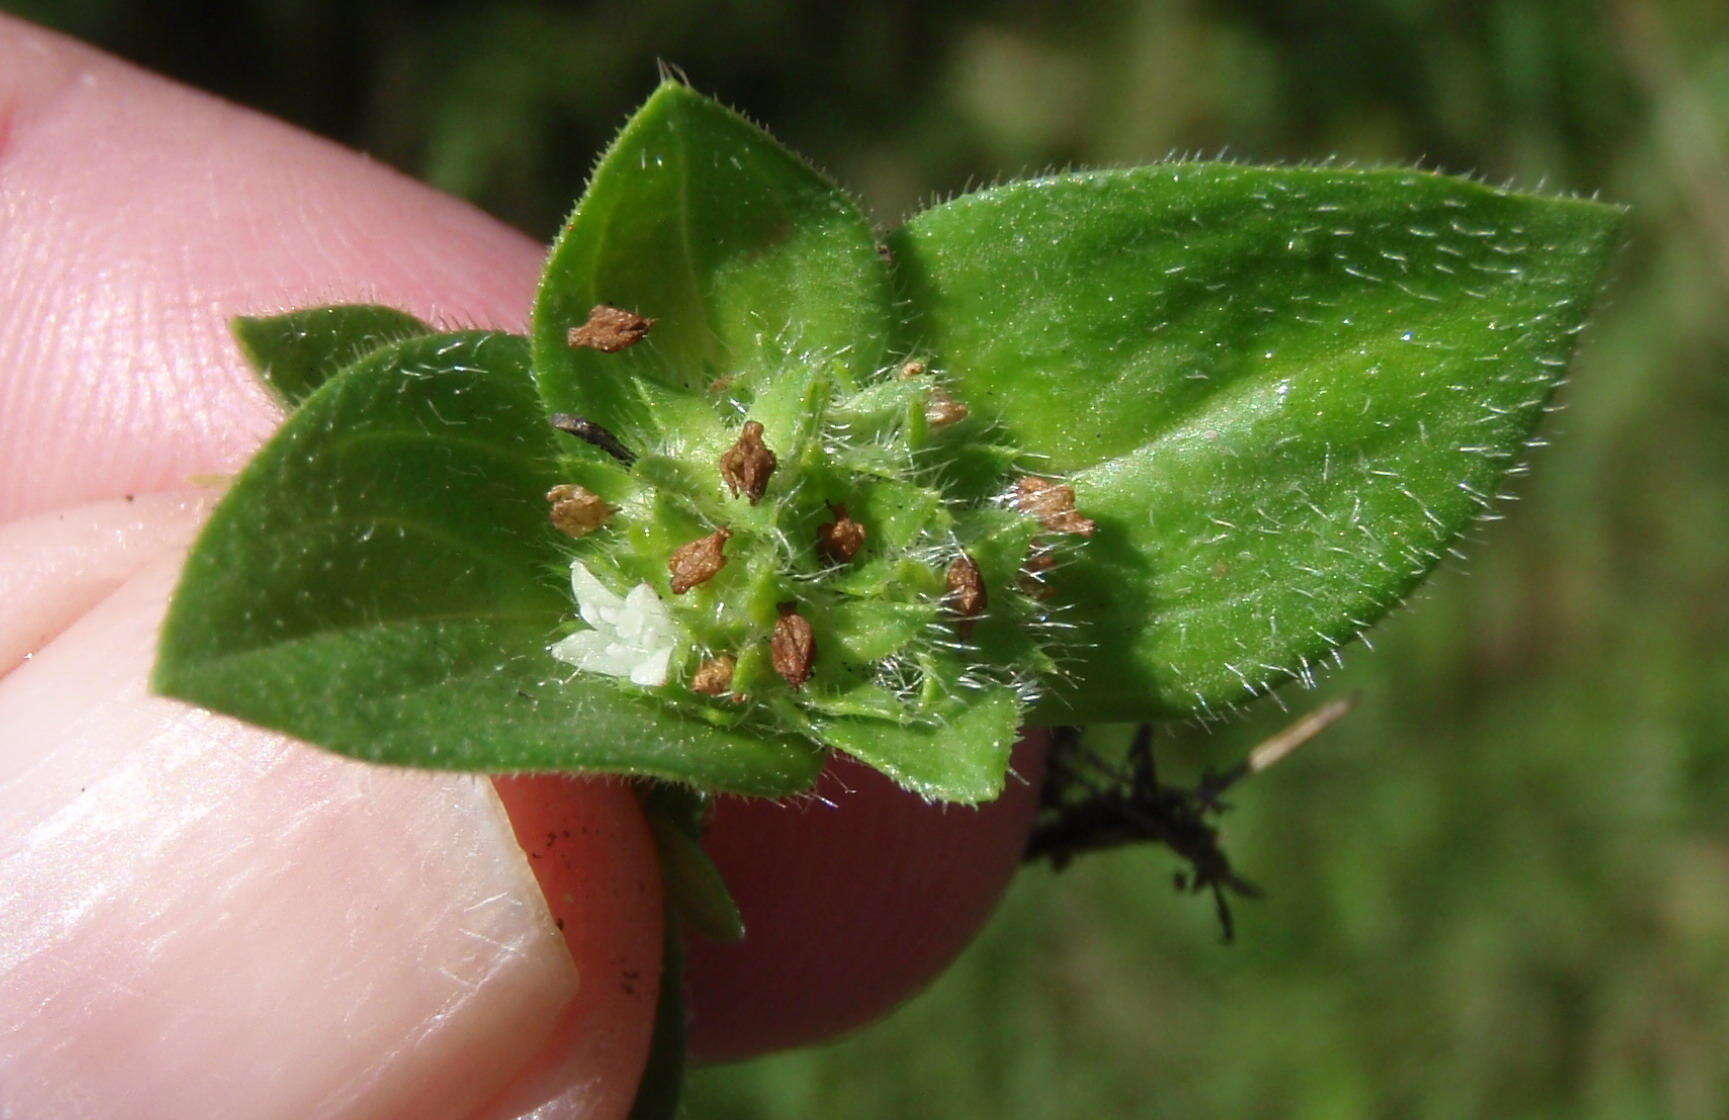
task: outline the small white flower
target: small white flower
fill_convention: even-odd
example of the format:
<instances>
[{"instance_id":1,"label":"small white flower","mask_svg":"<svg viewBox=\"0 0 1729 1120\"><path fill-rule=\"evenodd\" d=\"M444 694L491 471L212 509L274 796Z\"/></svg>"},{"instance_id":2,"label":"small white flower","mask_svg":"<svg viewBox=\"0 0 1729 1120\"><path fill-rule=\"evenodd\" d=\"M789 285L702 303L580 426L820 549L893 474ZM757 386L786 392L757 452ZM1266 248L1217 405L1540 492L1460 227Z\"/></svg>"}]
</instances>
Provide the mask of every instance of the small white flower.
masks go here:
<instances>
[{"instance_id":1,"label":"small white flower","mask_svg":"<svg viewBox=\"0 0 1729 1120\"><path fill-rule=\"evenodd\" d=\"M592 629L579 631L552 645L548 652L578 669L628 679L641 686L660 686L666 682L678 632L664 604L648 583L640 583L622 598L608 589L579 561L571 561L572 587L581 617Z\"/></svg>"}]
</instances>

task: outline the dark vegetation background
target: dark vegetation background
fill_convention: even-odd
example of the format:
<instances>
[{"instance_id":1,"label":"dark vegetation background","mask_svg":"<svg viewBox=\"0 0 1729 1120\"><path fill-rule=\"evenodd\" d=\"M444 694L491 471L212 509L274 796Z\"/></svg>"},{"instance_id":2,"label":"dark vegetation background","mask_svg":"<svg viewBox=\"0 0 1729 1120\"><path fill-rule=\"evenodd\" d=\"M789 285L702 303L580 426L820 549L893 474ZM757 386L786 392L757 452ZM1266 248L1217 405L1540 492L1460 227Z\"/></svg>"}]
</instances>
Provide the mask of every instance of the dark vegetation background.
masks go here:
<instances>
[{"instance_id":1,"label":"dark vegetation background","mask_svg":"<svg viewBox=\"0 0 1729 1120\"><path fill-rule=\"evenodd\" d=\"M1614 288L1512 519L1481 531L1471 562L1448 571L1315 694L1287 693L1294 711L1355 689L1367 698L1347 723L1240 792L1226 826L1230 852L1271 897L1240 908L1238 945L1223 948L1206 902L1172 894L1167 854L1129 851L1021 878L993 926L951 973L889 1021L829 1046L699 1074L690 1115L729 1117L1720 1117L1729 1111L1729 310L1729 7L1720 1L1417 0L998 3L809 4L688 0L584 5L247 0L167 5L135 0L0 0L2 6L380 156L545 238L581 188L591 160L668 60L827 166L889 224L929 197L1049 164L1150 162L1178 149L1264 160L1394 160L1604 196L1632 205L1631 241ZM1192 732L1165 749L1190 767L1232 760L1285 717L1270 706L1208 740Z\"/></svg>"}]
</instances>

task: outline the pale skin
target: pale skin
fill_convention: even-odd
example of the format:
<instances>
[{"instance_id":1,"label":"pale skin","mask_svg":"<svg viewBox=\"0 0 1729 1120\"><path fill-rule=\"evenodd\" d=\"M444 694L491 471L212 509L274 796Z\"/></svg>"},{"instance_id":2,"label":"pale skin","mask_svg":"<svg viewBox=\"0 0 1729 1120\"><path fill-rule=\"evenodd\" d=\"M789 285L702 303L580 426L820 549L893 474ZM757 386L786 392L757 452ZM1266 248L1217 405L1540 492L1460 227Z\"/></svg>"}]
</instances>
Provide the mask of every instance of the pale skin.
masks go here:
<instances>
[{"instance_id":1,"label":"pale skin","mask_svg":"<svg viewBox=\"0 0 1729 1120\"><path fill-rule=\"evenodd\" d=\"M226 336L228 317L345 300L386 302L444 324L521 328L544 248L481 214L328 143L148 75L69 41L0 16L0 822L0 1114L24 1116L224 1117L615 1117L627 1110L645 1055L659 969L662 906L652 846L631 794L620 785L545 778L503 780L375 769L146 694L154 632L185 545L229 474L281 419ZM1041 757L1025 747L1009 795L984 811L934 811L856 767L837 767L819 788L832 805L726 804L710 838L753 931L740 946L694 945L690 977L696 1050L718 1058L808 1042L877 1016L942 968L988 914L1024 844Z\"/></svg>"}]
</instances>

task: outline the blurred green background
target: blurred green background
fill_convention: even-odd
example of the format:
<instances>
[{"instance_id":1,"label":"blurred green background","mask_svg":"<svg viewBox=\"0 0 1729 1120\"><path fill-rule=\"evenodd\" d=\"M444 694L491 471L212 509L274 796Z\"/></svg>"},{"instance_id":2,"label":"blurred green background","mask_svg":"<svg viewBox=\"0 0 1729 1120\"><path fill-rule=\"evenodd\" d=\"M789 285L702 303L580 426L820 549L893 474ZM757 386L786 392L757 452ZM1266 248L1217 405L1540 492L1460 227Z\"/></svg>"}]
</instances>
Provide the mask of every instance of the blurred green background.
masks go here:
<instances>
[{"instance_id":1,"label":"blurred green background","mask_svg":"<svg viewBox=\"0 0 1729 1120\"><path fill-rule=\"evenodd\" d=\"M247 0L170 6L134 0L0 0L3 7L381 156L544 238L554 229L610 133L653 85L657 58L755 116L860 192L882 223L968 185L1055 165L1140 163L1183 151L1265 160L1408 161L1525 185L1598 193L1634 207L1617 281L1511 517L1477 532L1469 563L1452 566L1315 693L1287 692L1294 712L1357 689L1365 703L1340 727L1240 792L1225 827L1230 854L1271 896L1239 907L1239 943L1223 947L1206 900L1173 894L1167 853L1131 850L1021 877L992 926L952 972L888 1021L831 1045L698 1074L688 1114L709 1117L1718 1117L1729 1115L1729 363L1729 6L1718 0L1587 2L1405 0L1005 3L812 4L670 0L604 5ZM1164 749L1189 767L1231 760L1288 716L1267 705L1214 735L1185 730Z\"/></svg>"}]
</instances>

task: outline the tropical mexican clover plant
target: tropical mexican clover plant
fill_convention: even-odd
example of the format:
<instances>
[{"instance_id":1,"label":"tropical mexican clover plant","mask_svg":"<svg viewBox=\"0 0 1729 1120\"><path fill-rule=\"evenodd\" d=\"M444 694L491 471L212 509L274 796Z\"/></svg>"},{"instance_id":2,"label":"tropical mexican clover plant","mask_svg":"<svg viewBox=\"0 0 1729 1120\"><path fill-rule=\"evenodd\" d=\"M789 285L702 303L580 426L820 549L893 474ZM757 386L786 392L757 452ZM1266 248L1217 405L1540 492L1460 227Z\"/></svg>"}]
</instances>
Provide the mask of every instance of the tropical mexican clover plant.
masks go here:
<instances>
[{"instance_id":1,"label":"tropical mexican clover plant","mask_svg":"<svg viewBox=\"0 0 1729 1120\"><path fill-rule=\"evenodd\" d=\"M291 414L222 500L191 554L164 629L155 679L158 690L368 761L481 771L571 771L643 778L686 914L723 933L737 921L690 842L711 794L785 798L809 788L834 750L853 756L925 798L973 805L998 796L1020 727L1159 720L1221 711L1309 672L1404 598L1491 502L1562 377L1617 234L1618 211L1589 201L1532 196L1423 172L1181 162L1013 182L932 207L881 240L844 192L738 115L669 82L624 127L550 253L528 335L441 330L384 307L342 305L237 322L241 345Z\"/></svg>"}]
</instances>

